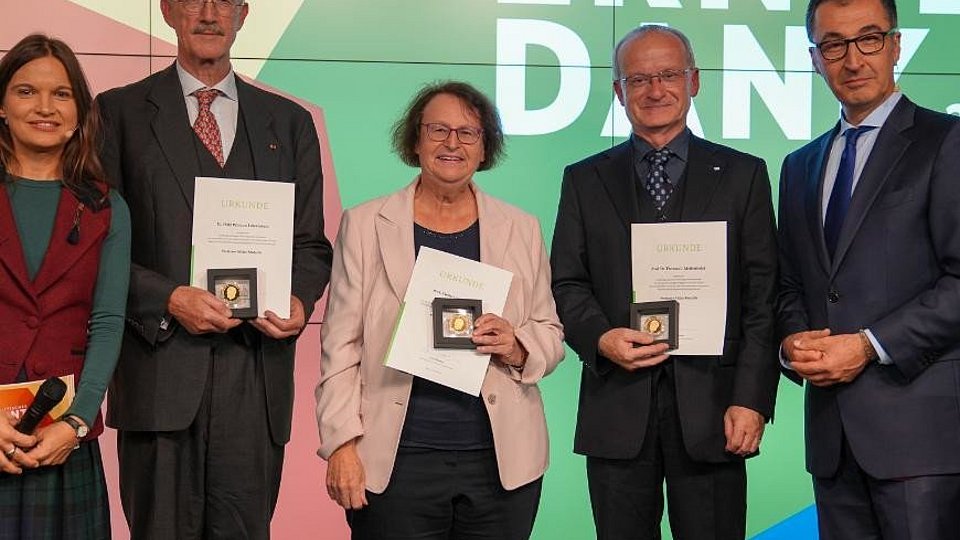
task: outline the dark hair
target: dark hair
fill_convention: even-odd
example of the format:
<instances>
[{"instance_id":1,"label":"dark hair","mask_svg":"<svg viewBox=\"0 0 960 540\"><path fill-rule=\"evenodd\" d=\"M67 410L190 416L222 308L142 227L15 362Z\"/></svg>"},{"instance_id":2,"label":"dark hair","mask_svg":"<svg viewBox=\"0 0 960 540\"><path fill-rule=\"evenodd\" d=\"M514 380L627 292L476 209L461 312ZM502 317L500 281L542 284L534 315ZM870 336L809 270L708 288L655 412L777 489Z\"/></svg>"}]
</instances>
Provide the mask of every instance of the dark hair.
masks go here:
<instances>
[{"instance_id":1,"label":"dark hair","mask_svg":"<svg viewBox=\"0 0 960 540\"><path fill-rule=\"evenodd\" d=\"M71 85L78 116L78 126L72 137L65 143L61 161L63 185L83 202L95 208L105 203L106 181L104 170L97 154L97 143L99 136L100 122L90 90L80 64L72 50L63 41L40 34L31 34L19 41L0 61L0 101L5 96L10 82L17 71L30 62L44 57L53 57L63 65ZM0 123L0 163L8 171L17 160L9 127L4 123Z\"/></svg>"},{"instance_id":2,"label":"dark hair","mask_svg":"<svg viewBox=\"0 0 960 540\"><path fill-rule=\"evenodd\" d=\"M457 97L479 117L482 131L485 158L477 169L481 171L493 168L504 154L504 137L498 112L493 104L484 94L468 83L457 81L443 81L430 84L422 88L413 98L402 116L393 126L392 145L394 150L405 164L414 167L420 167L419 159L416 150L421 131L420 126L425 108L434 97L441 94L447 94Z\"/></svg>"},{"instance_id":3,"label":"dark hair","mask_svg":"<svg viewBox=\"0 0 960 540\"><path fill-rule=\"evenodd\" d=\"M685 34L681 31L675 28L661 25L651 24L646 25L642 25L631 30L620 39L614 48L612 62L614 76L614 80L620 79L623 74L619 62L619 56L620 52L625 45L650 33L657 33L671 35L677 38L682 44L684 48L684 53L688 68L692 68L696 67L695 59L691 43Z\"/></svg>"},{"instance_id":4,"label":"dark hair","mask_svg":"<svg viewBox=\"0 0 960 540\"><path fill-rule=\"evenodd\" d=\"M808 39L812 42L814 41L813 34L813 28L815 20L816 12L820 5L829 2L836 2L842 5L848 5L852 0L809 0L806 12L806 17L805 22ZM878 0L884 9L891 24L891 29L898 27L898 20L896 0Z\"/></svg>"}]
</instances>

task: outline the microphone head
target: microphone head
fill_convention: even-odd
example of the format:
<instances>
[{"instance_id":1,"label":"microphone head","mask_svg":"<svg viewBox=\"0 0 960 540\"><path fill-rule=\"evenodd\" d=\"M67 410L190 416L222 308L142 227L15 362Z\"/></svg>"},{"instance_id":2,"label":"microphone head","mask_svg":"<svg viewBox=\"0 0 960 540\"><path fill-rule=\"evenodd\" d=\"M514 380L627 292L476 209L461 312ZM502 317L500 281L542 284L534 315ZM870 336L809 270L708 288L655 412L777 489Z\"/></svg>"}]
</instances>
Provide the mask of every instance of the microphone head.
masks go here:
<instances>
[{"instance_id":1,"label":"microphone head","mask_svg":"<svg viewBox=\"0 0 960 540\"><path fill-rule=\"evenodd\" d=\"M60 378L54 377L50 377L40 387L37 395L38 397L42 396L47 399L51 400L55 404L62 400L67 390L67 385Z\"/></svg>"}]
</instances>

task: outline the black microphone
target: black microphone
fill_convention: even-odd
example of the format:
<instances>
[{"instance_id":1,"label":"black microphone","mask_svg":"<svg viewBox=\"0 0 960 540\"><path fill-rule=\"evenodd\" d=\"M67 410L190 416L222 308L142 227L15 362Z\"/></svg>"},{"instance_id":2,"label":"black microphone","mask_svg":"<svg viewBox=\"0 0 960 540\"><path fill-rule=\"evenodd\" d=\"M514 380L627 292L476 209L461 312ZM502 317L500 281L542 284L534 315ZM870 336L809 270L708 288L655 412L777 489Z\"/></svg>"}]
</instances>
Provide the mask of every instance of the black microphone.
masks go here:
<instances>
[{"instance_id":1,"label":"black microphone","mask_svg":"<svg viewBox=\"0 0 960 540\"><path fill-rule=\"evenodd\" d=\"M44 382L40 387L33 401L16 426L16 430L21 433L29 435L33 433L37 426L44 416L48 414L63 398L67 390L67 386L65 382L60 379L55 377L51 377Z\"/></svg>"}]
</instances>

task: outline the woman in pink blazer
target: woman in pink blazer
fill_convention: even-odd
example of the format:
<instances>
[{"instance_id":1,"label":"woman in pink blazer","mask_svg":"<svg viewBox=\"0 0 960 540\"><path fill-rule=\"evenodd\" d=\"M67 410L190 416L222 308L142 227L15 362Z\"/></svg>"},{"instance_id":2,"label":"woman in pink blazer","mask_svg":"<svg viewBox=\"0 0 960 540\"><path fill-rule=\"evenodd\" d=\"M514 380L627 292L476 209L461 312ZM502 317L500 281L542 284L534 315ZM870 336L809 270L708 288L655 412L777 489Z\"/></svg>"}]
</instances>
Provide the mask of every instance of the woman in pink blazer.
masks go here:
<instances>
[{"instance_id":1,"label":"woman in pink blazer","mask_svg":"<svg viewBox=\"0 0 960 540\"><path fill-rule=\"evenodd\" d=\"M327 494L345 509L354 539L454 538L524 539L530 536L539 501L542 476L548 465L548 440L542 401L537 383L563 359L562 331L550 290L550 269L537 219L478 190L472 174L493 167L503 152L503 136L496 109L484 95L466 83L450 82L427 86L416 96L394 131L394 146L404 163L421 168L418 178L399 192L363 204L344 213L336 246L326 319L322 332L321 378L316 390L321 457L328 459ZM383 363L418 251L423 245L506 269L514 274L502 317L487 312L476 320L472 339L480 353L492 354L479 398L388 368Z\"/></svg>"}]
</instances>

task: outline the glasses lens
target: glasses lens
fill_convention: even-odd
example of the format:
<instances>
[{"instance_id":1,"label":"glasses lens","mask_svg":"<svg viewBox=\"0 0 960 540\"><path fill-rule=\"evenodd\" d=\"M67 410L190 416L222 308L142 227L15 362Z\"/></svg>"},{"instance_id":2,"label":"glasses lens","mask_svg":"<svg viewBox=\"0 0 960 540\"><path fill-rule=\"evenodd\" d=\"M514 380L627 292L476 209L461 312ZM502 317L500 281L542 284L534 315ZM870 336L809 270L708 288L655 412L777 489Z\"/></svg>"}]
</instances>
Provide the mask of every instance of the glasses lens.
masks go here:
<instances>
[{"instance_id":1,"label":"glasses lens","mask_svg":"<svg viewBox=\"0 0 960 540\"><path fill-rule=\"evenodd\" d=\"M831 40L833 41L822 42L818 47L823 58L830 60L836 60L845 56L847 49L847 42L844 40Z\"/></svg>"},{"instance_id":2,"label":"glasses lens","mask_svg":"<svg viewBox=\"0 0 960 540\"><path fill-rule=\"evenodd\" d=\"M665 70L659 74L659 78L663 84L674 84L679 83L682 79L683 75L683 71L675 70Z\"/></svg>"},{"instance_id":3,"label":"glasses lens","mask_svg":"<svg viewBox=\"0 0 960 540\"><path fill-rule=\"evenodd\" d=\"M230 13L236 7L237 7L243 3L239 4L232 0L215 0L214 3L217 9L223 14Z\"/></svg>"},{"instance_id":4,"label":"glasses lens","mask_svg":"<svg viewBox=\"0 0 960 540\"><path fill-rule=\"evenodd\" d=\"M425 128L429 139L438 142L444 141L449 137L450 129L440 124L431 123L429 124L425 124Z\"/></svg>"},{"instance_id":5,"label":"glasses lens","mask_svg":"<svg viewBox=\"0 0 960 540\"><path fill-rule=\"evenodd\" d=\"M862 53L867 54L875 53L879 51L883 48L885 39L885 34L879 33L873 33L862 36L856 40L857 47Z\"/></svg>"},{"instance_id":6,"label":"glasses lens","mask_svg":"<svg viewBox=\"0 0 960 540\"><path fill-rule=\"evenodd\" d=\"M479 140L480 136L480 132L472 128L459 128L457 131L457 136L461 143L468 144L474 144Z\"/></svg>"}]
</instances>

